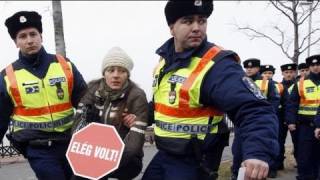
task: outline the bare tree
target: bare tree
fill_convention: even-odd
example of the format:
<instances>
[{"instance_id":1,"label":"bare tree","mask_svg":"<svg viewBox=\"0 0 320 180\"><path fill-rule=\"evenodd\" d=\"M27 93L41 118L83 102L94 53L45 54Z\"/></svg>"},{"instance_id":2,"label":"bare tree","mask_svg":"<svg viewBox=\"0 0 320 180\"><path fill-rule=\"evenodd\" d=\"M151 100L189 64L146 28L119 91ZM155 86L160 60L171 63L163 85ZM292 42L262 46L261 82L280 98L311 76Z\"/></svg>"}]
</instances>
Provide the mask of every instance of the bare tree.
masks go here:
<instances>
[{"instance_id":1,"label":"bare tree","mask_svg":"<svg viewBox=\"0 0 320 180\"><path fill-rule=\"evenodd\" d=\"M312 46L316 44L320 41L320 28L310 29L308 33L300 33L300 27L305 23L307 19L311 20L312 13L319 10L319 1L303 1L305 2L309 2L309 8L304 8L301 4L302 2L298 0L284 1L274 1L270 0L270 5L273 7L289 20L293 28L293 36L286 36L285 30L278 25L272 26L273 30L278 33L278 37L273 36L266 33L248 25L244 26L236 25L237 29L245 33L250 39L263 38L268 40L280 48L283 54L294 62L298 64L299 60L299 56L307 50ZM311 42L311 36L314 37ZM309 21L309 26L311 23ZM309 41L307 44L307 39Z\"/></svg>"},{"instance_id":2,"label":"bare tree","mask_svg":"<svg viewBox=\"0 0 320 180\"><path fill-rule=\"evenodd\" d=\"M53 18L55 35L56 53L61 55L66 56L65 43L64 37L63 22L62 14L61 1L59 0L52 0Z\"/></svg>"}]
</instances>

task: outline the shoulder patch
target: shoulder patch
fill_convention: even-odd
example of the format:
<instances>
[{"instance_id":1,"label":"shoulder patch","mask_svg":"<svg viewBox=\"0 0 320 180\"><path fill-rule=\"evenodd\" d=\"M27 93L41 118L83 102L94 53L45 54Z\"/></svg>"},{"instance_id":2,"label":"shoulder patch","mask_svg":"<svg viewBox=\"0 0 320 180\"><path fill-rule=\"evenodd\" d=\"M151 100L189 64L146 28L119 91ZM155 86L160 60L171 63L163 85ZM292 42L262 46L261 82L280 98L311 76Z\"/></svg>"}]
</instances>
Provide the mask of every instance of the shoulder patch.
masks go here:
<instances>
[{"instance_id":1,"label":"shoulder patch","mask_svg":"<svg viewBox=\"0 0 320 180\"><path fill-rule=\"evenodd\" d=\"M242 80L246 88L248 88L254 95L256 97L259 99L266 99L266 98L262 93L259 88L253 81L251 78L247 77L243 77Z\"/></svg>"}]
</instances>

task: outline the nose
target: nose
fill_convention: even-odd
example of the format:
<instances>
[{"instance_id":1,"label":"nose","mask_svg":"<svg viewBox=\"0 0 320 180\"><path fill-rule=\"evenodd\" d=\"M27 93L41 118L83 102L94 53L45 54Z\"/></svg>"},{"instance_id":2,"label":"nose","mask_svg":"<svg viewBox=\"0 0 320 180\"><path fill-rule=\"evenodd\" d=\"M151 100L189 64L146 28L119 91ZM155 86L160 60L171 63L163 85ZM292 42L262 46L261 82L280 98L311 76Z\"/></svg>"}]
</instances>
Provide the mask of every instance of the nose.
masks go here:
<instances>
[{"instance_id":1,"label":"nose","mask_svg":"<svg viewBox=\"0 0 320 180\"><path fill-rule=\"evenodd\" d=\"M120 77L120 71L116 70L114 70L112 74L113 77L116 78Z\"/></svg>"},{"instance_id":2,"label":"nose","mask_svg":"<svg viewBox=\"0 0 320 180\"><path fill-rule=\"evenodd\" d=\"M27 42L28 44L32 44L33 43L33 39L29 34L27 37Z\"/></svg>"},{"instance_id":3,"label":"nose","mask_svg":"<svg viewBox=\"0 0 320 180\"><path fill-rule=\"evenodd\" d=\"M192 28L193 33L194 32L198 32L200 28L200 24L196 21L194 23L193 21Z\"/></svg>"}]
</instances>

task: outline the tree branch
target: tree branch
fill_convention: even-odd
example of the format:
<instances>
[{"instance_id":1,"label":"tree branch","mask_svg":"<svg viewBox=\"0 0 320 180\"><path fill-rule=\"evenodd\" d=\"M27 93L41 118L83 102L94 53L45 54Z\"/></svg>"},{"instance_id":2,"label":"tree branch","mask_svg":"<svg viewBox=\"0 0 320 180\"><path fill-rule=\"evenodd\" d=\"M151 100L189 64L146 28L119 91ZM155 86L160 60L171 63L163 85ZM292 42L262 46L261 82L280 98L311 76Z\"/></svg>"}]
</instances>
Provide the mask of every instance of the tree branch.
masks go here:
<instances>
[{"instance_id":1,"label":"tree branch","mask_svg":"<svg viewBox=\"0 0 320 180\"><path fill-rule=\"evenodd\" d=\"M287 12L280 8L278 5L279 4L286 9L292 12L293 12L293 9L289 7L284 5L282 2L278 1L274 1L270 0L271 4L278 10L283 14L293 23L294 23L294 21Z\"/></svg>"},{"instance_id":2,"label":"tree branch","mask_svg":"<svg viewBox=\"0 0 320 180\"><path fill-rule=\"evenodd\" d=\"M316 1L315 7L314 5L309 12L300 22L298 20L298 25L299 25L303 24L306 19L311 16L312 13L316 10L318 5L319 5L319 1ZM303 14L301 17L302 19Z\"/></svg>"},{"instance_id":3,"label":"tree branch","mask_svg":"<svg viewBox=\"0 0 320 180\"><path fill-rule=\"evenodd\" d=\"M288 53L285 49L283 45L283 40L282 43L279 43L270 36L256 30L250 27L241 27L237 26L238 30L243 31L244 31L246 35L250 37L251 39L252 40L256 38L263 38L267 39L273 43L274 44L280 47L283 53L290 59L292 59ZM252 32L253 34L246 33L246 31ZM282 33L283 33L279 28L277 29Z\"/></svg>"},{"instance_id":4,"label":"tree branch","mask_svg":"<svg viewBox=\"0 0 320 180\"><path fill-rule=\"evenodd\" d=\"M302 51L301 49L301 53L302 53L308 49L310 47L314 45L320 41L320 36L318 39L311 43L309 44L311 45L306 46Z\"/></svg>"},{"instance_id":5,"label":"tree branch","mask_svg":"<svg viewBox=\"0 0 320 180\"><path fill-rule=\"evenodd\" d=\"M299 49L302 48L305 42L311 35L317 33L315 32L320 31L320 28L315 29L313 30L304 37L299 47Z\"/></svg>"}]
</instances>

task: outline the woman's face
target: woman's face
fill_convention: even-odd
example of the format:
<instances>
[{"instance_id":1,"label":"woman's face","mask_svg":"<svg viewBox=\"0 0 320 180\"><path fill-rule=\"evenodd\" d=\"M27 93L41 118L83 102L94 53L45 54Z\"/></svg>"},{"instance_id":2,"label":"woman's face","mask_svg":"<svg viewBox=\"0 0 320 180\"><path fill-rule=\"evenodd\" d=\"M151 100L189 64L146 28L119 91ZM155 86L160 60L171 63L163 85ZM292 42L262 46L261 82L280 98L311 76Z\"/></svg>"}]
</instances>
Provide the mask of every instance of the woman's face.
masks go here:
<instances>
[{"instance_id":1,"label":"woman's face","mask_svg":"<svg viewBox=\"0 0 320 180\"><path fill-rule=\"evenodd\" d=\"M123 87L125 83L128 79L129 75L126 69L122 67L116 66L110 66L109 68L108 66L104 72L104 75L106 83L112 90L121 90Z\"/></svg>"}]
</instances>

